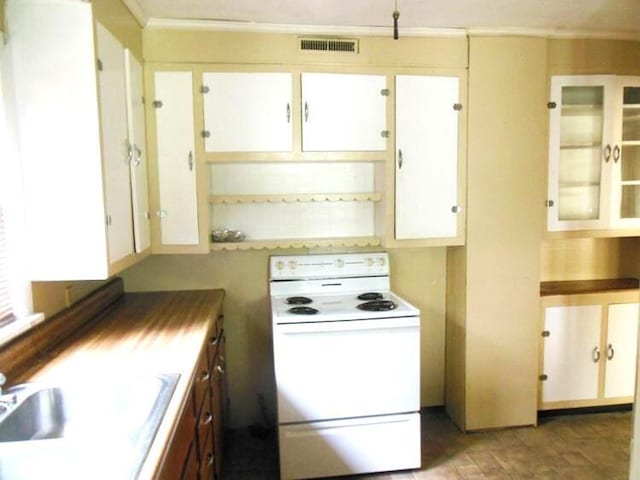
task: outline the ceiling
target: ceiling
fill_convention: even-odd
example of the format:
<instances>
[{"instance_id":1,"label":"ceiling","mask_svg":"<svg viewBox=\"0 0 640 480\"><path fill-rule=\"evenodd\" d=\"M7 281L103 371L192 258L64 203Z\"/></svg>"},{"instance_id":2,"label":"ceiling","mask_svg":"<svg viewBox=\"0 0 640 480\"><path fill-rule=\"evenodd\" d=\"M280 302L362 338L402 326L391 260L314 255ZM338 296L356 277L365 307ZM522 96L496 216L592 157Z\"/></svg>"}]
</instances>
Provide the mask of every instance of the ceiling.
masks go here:
<instances>
[{"instance_id":1,"label":"ceiling","mask_svg":"<svg viewBox=\"0 0 640 480\"><path fill-rule=\"evenodd\" d=\"M614 35L640 38L640 0L123 0L144 25L165 24L175 20L212 21L219 25L260 29L266 25L286 27L292 30L302 27L312 27L317 30L350 27L380 29L389 29L392 24L392 12L398 2L400 33L432 29L460 29L490 31L536 31L547 34L578 33L600 35Z\"/></svg>"}]
</instances>

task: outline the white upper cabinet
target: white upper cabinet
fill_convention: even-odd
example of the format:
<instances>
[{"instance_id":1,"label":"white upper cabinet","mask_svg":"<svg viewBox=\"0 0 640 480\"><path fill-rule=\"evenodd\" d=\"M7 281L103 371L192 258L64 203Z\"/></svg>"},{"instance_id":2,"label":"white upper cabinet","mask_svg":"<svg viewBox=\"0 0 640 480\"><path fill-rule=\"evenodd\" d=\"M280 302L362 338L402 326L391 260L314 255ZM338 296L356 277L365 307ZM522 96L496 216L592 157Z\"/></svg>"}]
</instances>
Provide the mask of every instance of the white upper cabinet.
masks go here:
<instances>
[{"instance_id":1,"label":"white upper cabinet","mask_svg":"<svg viewBox=\"0 0 640 480\"><path fill-rule=\"evenodd\" d=\"M551 79L549 171L548 202L548 231L634 228L640 227L640 79L607 75L588 76L556 76Z\"/></svg>"},{"instance_id":2,"label":"white upper cabinet","mask_svg":"<svg viewBox=\"0 0 640 480\"><path fill-rule=\"evenodd\" d=\"M203 81L203 93L205 136L205 152L264 152L293 151L292 106L292 73L224 73L204 73L202 77Z\"/></svg>"},{"instance_id":3,"label":"white upper cabinet","mask_svg":"<svg viewBox=\"0 0 640 480\"><path fill-rule=\"evenodd\" d=\"M98 62L98 73L100 97L101 128L107 227L109 258L111 263L133 253L134 249L132 218L132 201L130 181L129 148L127 122L125 59L124 48L112 34L101 25L97 23L96 31Z\"/></svg>"},{"instance_id":4,"label":"white upper cabinet","mask_svg":"<svg viewBox=\"0 0 640 480\"><path fill-rule=\"evenodd\" d=\"M128 152L131 182L134 242L136 252L142 252L150 247L150 220L148 186L148 161L146 149L146 134L143 97L143 68L139 61L133 56L129 50L125 48L125 59L127 95L128 143Z\"/></svg>"},{"instance_id":5,"label":"white upper cabinet","mask_svg":"<svg viewBox=\"0 0 640 480\"><path fill-rule=\"evenodd\" d=\"M32 280L104 279L109 275L102 171L93 21L90 3L80 2L62 2L48 3L24 0L14 1L6 1L6 18L10 43L21 159L25 189L25 206L30 258L30 276Z\"/></svg>"},{"instance_id":6,"label":"white upper cabinet","mask_svg":"<svg viewBox=\"0 0 640 480\"><path fill-rule=\"evenodd\" d=\"M301 78L302 86L302 149L309 152L318 151L383 151L387 149L386 102L386 77L381 75L339 74L327 73L303 73Z\"/></svg>"},{"instance_id":7,"label":"white upper cabinet","mask_svg":"<svg viewBox=\"0 0 640 480\"><path fill-rule=\"evenodd\" d=\"M196 169L193 94L193 77L190 71L164 71L154 73L158 177L159 177L159 209L157 214L160 219L161 245L198 245L200 241L199 236Z\"/></svg>"},{"instance_id":8,"label":"white upper cabinet","mask_svg":"<svg viewBox=\"0 0 640 480\"><path fill-rule=\"evenodd\" d=\"M396 112L395 211L395 239L454 238L458 236L458 225L461 207L458 197L459 133L459 81L458 77L398 75L396 79Z\"/></svg>"}]
</instances>

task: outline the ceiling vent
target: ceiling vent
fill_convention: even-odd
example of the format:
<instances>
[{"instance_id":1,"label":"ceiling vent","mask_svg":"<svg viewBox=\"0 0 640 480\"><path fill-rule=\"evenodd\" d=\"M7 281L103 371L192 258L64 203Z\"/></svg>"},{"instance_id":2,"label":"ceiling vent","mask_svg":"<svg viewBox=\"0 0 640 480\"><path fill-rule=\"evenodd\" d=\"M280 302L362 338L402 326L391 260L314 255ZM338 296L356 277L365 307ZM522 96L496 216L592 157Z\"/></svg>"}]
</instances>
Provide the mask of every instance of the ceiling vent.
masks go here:
<instances>
[{"instance_id":1,"label":"ceiling vent","mask_svg":"<svg viewBox=\"0 0 640 480\"><path fill-rule=\"evenodd\" d=\"M335 53L358 54L359 46L358 40L354 39L324 38L301 38L299 41L299 50L303 52L316 52Z\"/></svg>"}]
</instances>

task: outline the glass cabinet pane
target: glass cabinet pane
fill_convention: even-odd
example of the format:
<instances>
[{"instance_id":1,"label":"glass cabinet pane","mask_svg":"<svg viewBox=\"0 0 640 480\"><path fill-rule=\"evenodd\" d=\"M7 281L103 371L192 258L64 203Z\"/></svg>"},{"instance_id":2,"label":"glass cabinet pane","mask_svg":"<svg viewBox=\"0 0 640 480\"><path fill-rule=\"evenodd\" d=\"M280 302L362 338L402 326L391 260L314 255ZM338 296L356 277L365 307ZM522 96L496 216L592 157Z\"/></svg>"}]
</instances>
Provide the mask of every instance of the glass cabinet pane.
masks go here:
<instances>
[{"instance_id":1,"label":"glass cabinet pane","mask_svg":"<svg viewBox=\"0 0 640 480\"><path fill-rule=\"evenodd\" d=\"M620 164L621 195L620 218L640 218L640 87L624 86L623 91L622 138Z\"/></svg>"},{"instance_id":2,"label":"glass cabinet pane","mask_svg":"<svg viewBox=\"0 0 640 480\"><path fill-rule=\"evenodd\" d=\"M603 146L604 96L604 86L564 86L562 90L562 100L560 124L560 139L559 176L558 219L563 221L578 220L591 220L598 219L600 215L601 163L601 154Z\"/></svg>"}]
</instances>

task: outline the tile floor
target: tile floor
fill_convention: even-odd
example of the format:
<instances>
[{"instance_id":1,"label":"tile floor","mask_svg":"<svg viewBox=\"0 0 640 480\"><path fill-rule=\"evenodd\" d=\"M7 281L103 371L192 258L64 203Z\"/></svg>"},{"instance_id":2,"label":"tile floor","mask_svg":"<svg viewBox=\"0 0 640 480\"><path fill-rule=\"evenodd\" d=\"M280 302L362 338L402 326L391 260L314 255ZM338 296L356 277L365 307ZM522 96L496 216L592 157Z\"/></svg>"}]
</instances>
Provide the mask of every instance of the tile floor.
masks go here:
<instances>
[{"instance_id":1,"label":"tile floor","mask_svg":"<svg viewBox=\"0 0 640 480\"><path fill-rule=\"evenodd\" d=\"M497 431L462 434L451 422L440 408L425 409L422 414L422 466L420 470L353 476L349 480L363 480L490 479L526 479L627 480L632 418L631 411L546 416L540 418L538 427L518 428ZM278 464L275 434L271 431L245 429L228 432L224 480L263 480L278 479Z\"/></svg>"}]
</instances>

